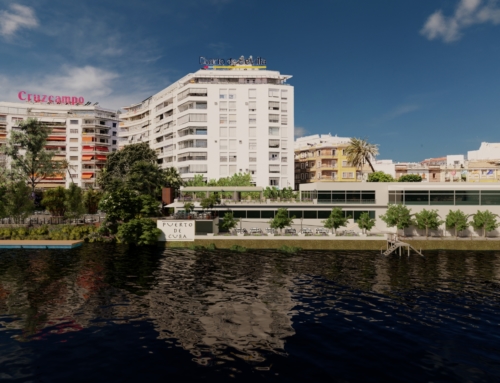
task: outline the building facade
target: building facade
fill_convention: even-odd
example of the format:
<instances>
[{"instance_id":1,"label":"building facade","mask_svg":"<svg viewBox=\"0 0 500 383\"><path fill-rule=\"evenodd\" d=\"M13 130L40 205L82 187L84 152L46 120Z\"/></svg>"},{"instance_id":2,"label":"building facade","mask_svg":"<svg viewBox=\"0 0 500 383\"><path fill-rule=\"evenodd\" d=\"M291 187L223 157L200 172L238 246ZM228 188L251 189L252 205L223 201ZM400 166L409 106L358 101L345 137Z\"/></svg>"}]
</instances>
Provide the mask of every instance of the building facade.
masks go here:
<instances>
[{"instance_id":1,"label":"building facade","mask_svg":"<svg viewBox=\"0 0 500 383\"><path fill-rule=\"evenodd\" d=\"M348 162L344 150L349 144L351 138L340 137L328 135L313 135L296 139L294 146L295 172L295 190L299 190L299 184L321 182L345 182L362 181L362 174L361 170L354 167Z\"/></svg>"},{"instance_id":2,"label":"building facade","mask_svg":"<svg viewBox=\"0 0 500 383\"><path fill-rule=\"evenodd\" d=\"M34 118L38 120L44 125L52 129L47 141L46 149L54 152L53 160L58 161L66 160L69 166L66 172L43 180L37 185L41 188L48 188L60 186L68 186L71 181L84 188L98 188L96 181L98 174L104 166L107 156L118 148L118 132L119 116L117 111L105 109L98 106L91 106L64 104L20 103L0 102L0 146L6 143L9 133L22 121L28 118ZM0 166L9 166L8 159L4 155L0 159Z\"/></svg>"},{"instance_id":3,"label":"building facade","mask_svg":"<svg viewBox=\"0 0 500 383\"><path fill-rule=\"evenodd\" d=\"M195 175L202 174L205 180L217 179L239 173L251 173L254 184L260 186L293 187L294 88L286 83L291 76L283 75L276 71L264 70L249 65L236 65L220 69L203 69L184 77L141 103L125 107L119 131L120 147L139 142L147 142L157 153L162 167L176 167L184 180L193 179Z\"/></svg>"}]
</instances>

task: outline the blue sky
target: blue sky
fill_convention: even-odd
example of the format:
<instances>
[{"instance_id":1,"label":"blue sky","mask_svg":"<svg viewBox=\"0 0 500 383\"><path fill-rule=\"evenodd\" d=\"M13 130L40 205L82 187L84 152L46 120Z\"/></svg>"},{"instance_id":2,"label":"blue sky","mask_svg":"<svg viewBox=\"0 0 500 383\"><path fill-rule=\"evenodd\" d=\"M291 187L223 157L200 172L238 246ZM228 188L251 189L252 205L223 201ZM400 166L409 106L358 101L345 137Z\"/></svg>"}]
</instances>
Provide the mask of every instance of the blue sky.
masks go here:
<instances>
[{"instance_id":1,"label":"blue sky","mask_svg":"<svg viewBox=\"0 0 500 383\"><path fill-rule=\"evenodd\" d=\"M327 133L365 138L379 145L381 159L400 161L416 161L448 154L464 154L479 147L482 141L499 142L500 96L500 1L477 0L336 0L311 2L275 0L152 0L132 1L90 0L78 2L64 0L0 1L0 101L16 101L19 89L34 93L84 96L87 100L98 101L103 107L116 108L137 102L159 91L186 74L199 70L198 56L227 58L252 55L267 58L268 68L293 76L289 83L295 86L295 131L304 134Z\"/></svg>"}]
</instances>

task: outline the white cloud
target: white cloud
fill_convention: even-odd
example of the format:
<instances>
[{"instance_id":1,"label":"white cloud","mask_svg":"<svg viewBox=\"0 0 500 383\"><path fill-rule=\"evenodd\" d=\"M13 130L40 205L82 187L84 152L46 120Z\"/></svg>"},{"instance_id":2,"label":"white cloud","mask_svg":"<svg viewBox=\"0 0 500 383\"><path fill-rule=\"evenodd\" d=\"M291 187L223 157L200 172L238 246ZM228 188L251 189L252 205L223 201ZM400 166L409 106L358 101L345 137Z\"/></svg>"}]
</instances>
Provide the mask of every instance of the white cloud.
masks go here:
<instances>
[{"instance_id":1,"label":"white cloud","mask_svg":"<svg viewBox=\"0 0 500 383\"><path fill-rule=\"evenodd\" d=\"M18 31L23 28L30 29L38 27L39 24L33 9L29 7L17 4L10 4L10 10L4 10L0 11L0 35L9 38L13 37Z\"/></svg>"},{"instance_id":2,"label":"white cloud","mask_svg":"<svg viewBox=\"0 0 500 383\"><path fill-rule=\"evenodd\" d=\"M445 42L449 43L458 40L462 37L462 30L476 24L490 23L495 25L500 24L500 8L497 0L490 0L485 3L481 0L460 0L456 7L454 14L450 17L444 16L442 10L438 10L431 15L427 20L420 33L430 40L441 39Z\"/></svg>"},{"instance_id":3,"label":"white cloud","mask_svg":"<svg viewBox=\"0 0 500 383\"><path fill-rule=\"evenodd\" d=\"M294 138L297 138L305 136L309 134L310 133L306 128L302 127L295 127L294 130Z\"/></svg>"},{"instance_id":4,"label":"white cloud","mask_svg":"<svg viewBox=\"0 0 500 383\"><path fill-rule=\"evenodd\" d=\"M384 116L384 120L387 121L392 120L405 114L410 113L419 109L420 109L420 106L416 104L408 104L406 105L402 105L395 108Z\"/></svg>"}]
</instances>

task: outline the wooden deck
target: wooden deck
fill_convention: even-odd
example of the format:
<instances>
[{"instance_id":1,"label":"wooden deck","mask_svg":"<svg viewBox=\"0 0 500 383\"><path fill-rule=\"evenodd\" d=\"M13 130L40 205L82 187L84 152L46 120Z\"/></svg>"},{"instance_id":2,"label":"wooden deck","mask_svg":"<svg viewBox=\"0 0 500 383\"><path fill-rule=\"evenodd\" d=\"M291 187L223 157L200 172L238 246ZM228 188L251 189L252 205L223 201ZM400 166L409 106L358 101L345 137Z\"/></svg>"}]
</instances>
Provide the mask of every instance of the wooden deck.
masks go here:
<instances>
[{"instance_id":1,"label":"wooden deck","mask_svg":"<svg viewBox=\"0 0 500 383\"><path fill-rule=\"evenodd\" d=\"M0 249L70 249L78 247L82 245L84 241L82 240L0 240Z\"/></svg>"}]
</instances>

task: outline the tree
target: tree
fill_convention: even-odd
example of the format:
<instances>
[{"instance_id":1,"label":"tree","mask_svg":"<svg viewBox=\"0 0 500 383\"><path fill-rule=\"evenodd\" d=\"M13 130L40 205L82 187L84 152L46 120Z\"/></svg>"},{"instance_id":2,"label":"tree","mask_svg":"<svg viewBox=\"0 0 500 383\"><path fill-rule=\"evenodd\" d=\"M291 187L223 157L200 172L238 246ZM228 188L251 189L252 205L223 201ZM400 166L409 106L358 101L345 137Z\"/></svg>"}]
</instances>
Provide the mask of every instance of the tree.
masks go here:
<instances>
[{"instance_id":1,"label":"tree","mask_svg":"<svg viewBox=\"0 0 500 383\"><path fill-rule=\"evenodd\" d=\"M164 172L157 164L142 160L132 164L128 173L125 179L125 184L129 189L134 190L140 194L147 194L153 196L161 195L161 188L166 185L166 180Z\"/></svg>"},{"instance_id":2,"label":"tree","mask_svg":"<svg viewBox=\"0 0 500 383\"><path fill-rule=\"evenodd\" d=\"M204 198L200 203L200 207L201 206L203 210L208 210L213 209L214 206L218 204L220 204L220 199L218 195L219 194L213 194L208 197Z\"/></svg>"},{"instance_id":3,"label":"tree","mask_svg":"<svg viewBox=\"0 0 500 383\"><path fill-rule=\"evenodd\" d=\"M280 229L280 233L281 233L283 228L291 226L292 223L293 225L293 219L295 219L295 216L289 217L288 214L288 210L285 208L279 208L275 216L270 222L270 227L274 229Z\"/></svg>"},{"instance_id":4,"label":"tree","mask_svg":"<svg viewBox=\"0 0 500 383\"><path fill-rule=\"evenodd\" d=\"M66 212L65 216L69 218L78 218L83 215L85 211L85 207L83 203L84 199L83 196L83 192L81 188L74 183L70 183L69 187L66 191L66 203L65 201L66 208Z\"/></svg>"},{"instance_id":5,"label":"tree","mask_svg":"<svg viewBox=\"0 0 500 383\"><path fill-rule=\"evenodd\" d=\"M404 174L406 175L402 175L398 180L398 182L422 182L422 178L420 175L414 174Z\"/></svg>"},{"instance_id":6,"label":"tree","mask_svg":"<svg viewBox=\"0 0 500 383\"><path fill-rule=\"evenodd\" d=\"M67 209L66 198L66 191L63 187L59 186L58 187L46 190L43 197L42 201L42 205L45 206L48 211L54 216L60 217L64 217Z\"/></svg>"},{"instance_id":7,"label":"tree","mask_svg":"<svg viewBox=\"0 0 500 383\"><path fill-rule=\"evenodd\" d=\"M195 206L192 202L188 202L184 203L184 210L188 213L193 210L194 210Z\"/></svg>"},{"instance_id":8,"label":"tree","mask_svg":"<svg viewBox=\"0 0 500 383\"><path fill-rule=\"evenodd\" d=\"M367 231L371 230L375 224L375 219L370 217L368 212L362 212L360 216L357 221L358 226L362 231L364 234Z\"/></svg>"},{"instance_id":9,"label":"tree","mask_svg":"<svg viewBox=\"0 0 500 383\"><path fill-rule=\"evenodd\" d=\"M225 231L229 231L235 227L236 227L239 220L234 218L233 213L231 212L226 212L221 223L219 224L222 230Z\"/></svg>"},{"instance_id":10,"label":"tree","mask_svg":"<svg viewBox=\"0 0 500 383\"><path fill-rule=\"evenodd\" d=\"M500 226L495 219L498 216L487 210L485 211L478 211L475 215L474 213L471 223L472 227L476 230L483 229L483 237L486 237L486 233L494 230Z\"/></svg>"},{"instance_id":11,"label":"tree","mask_svg":"<svg viewBox=\"0 0 500 383\"><path fill-rule=\"evenodd\" d=\"M17 128L12 130L9 138L5 147L5 154L11 158L11 166L12 172L18 175L30 185L33 197L37 183L47 177L56 174L62 171L60 164L53 160L54 153L45 149L46 142L51 131L47 126L35 119L30 118L21 122Z\"/></svg>"},{"instance_id":12,"label":"tree","mask_svg":"<svg viewBox=\"0 0 500 383\"><path fill-rule=\"evenodd\" d=\"M344 212L343 212L341 208L337 207L336 207L334 208L333 208L327 220L323 221L324 227L332 230L332 234L333 233L335 229L335 234L337 234L337 230L338 228L347 226L348 219L351 217L349 216L346 217Z\"/></svg>"},{"instance_id":13,"label":"tree","mask_svg":"<svg viewBox=\"0 0 500 383\"><path fill-rule=\"evenodd\" d=\"M428 229L437 229L445 221L439 220L438 210L428 210L424 209L420 212L415 214L415 223L419 229L425 229L426 233L426 238L428 238Z\"/></svg>"},{"instance_id":14,"label":"tree","mask_svg":"<svg viewBox=\"0 0 500 383\"><path fill-rule=\"evenodd\" d=\"M276 187L272 187L267 186L265 190L263 192L264 197L267 199L276 199L280 196L279 191Z\"/></svg>"},{"instance_id":15,"label":"tree","mask_svg":"<svg viewBox=\"0 0 500 383\"><path fill-rule=\"evenodd\" d=\"M184 181L182 179L180 175L175 167L171 167L164 169L164 171L165 187L171 187L177 190L182 186L184 185Z\"/></svg>"},{"instance_id":16,"label":"tree","mask_svg":"<svg viewBox=\"0 0 500 383\"><path fill-rule=\"evenodd\" d=\"M93 189L94 188L91 188L86 190L83 196L83 204L85 209L88 214L96 214L98 210L99 204L100 199L101 199L103 194L102 191Z\"/></svg>"},{"instance_id":17,"label":"tree","mask_svg":"<svg viewBox=\"0 0 500 383\"><path fill-rule=\"evenodd\" d=\"M370 173L368 176L367 182L395 182L394 178L392 176L381 171L375 171L377 172Z\"/></svg>"},{"instance_id":18,"label":"tree","mask_svg":"<svg viewBox=\"0 0 500 383\"><path fill-rule=\"evenodd\" d=\"M344 150L345 155L347 156L347 160L355 167L362 169L365 163L368 163L372 171L375 172L375 170L371 162L371 161L378 153L378 145L370 144L366 140L355 138L351 138L348 146Z\"/></svg>"},{"instance_id":19,"label":"tree","mask_svg":"<svg viewBox=\"0 0 500 383\"><path fill-rule=\"evenodd\" d=\"M466 229L469 227L469 223L467 221L467 216L462 211L458 210L455 211L451 210L446 217L445 222L446 228L450 229L454 229L454 235L457 239L457 233Z\"/></svg>"},{"instance_id":20,"label":"tree","mask_svg":"<svg viewBox=\"0 0 500 383\"><path fill-rule=\"evenodd\" d=\"M410 227L413 223L411 216L411 210L404 205L396 204L392 204L387 208L386 214L378 216L387 224L388 227L395 227L403 231L404 236L404 229Z\"/></svg>"},{"instance_id":21,"label":"tree","mask_svg":"<svg viewBox=\"0 0 500 383\"><path fill-rule=\"evenodd\" d=\"M14 221L20 223L22 222L33 213L35 207L33 199L31 197L31 189L23 180L15 180L7 183L4 187L4 213L6 216L14 218Z\"/></svg>"},{"instance_id":22,"label":"tree","mask_svg":"<svg viewBox=\"0 0 500 383\"><path fill-rule=\"evenodd\" d=\"M158 238L162 231L156 227L156 223L150 219L144 218L136 218L138 219L133 219L128 222L122 224L119 228L116 236L119 242L128 244L132 244L140 246L147 245L156 245Z\"/></svg>"}]
</instances>

